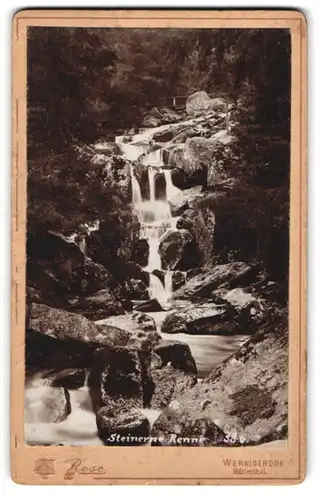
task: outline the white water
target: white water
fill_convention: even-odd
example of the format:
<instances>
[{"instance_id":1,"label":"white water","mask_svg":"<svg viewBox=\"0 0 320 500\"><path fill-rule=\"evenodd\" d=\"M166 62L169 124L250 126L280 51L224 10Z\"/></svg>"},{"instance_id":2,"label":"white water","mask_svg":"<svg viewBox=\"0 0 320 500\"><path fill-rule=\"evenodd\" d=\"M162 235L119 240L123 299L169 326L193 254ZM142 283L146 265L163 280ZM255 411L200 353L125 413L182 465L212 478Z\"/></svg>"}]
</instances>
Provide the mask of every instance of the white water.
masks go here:
<instances>
[{"instance_id":1,"label":"white water","mask_svg":"<svg viewBox=\"0 0 320 500\"><path fill-rule=\"evenodd\" d=\"M175 229L177 218L172 216L169 202L181 191L173 185L171 175L171 170L163 168L163 156L161 148L149 152L152 135L158 131L165 130L168 126L162 126L155 129L149 129L132 137L130 143L126 142L127 138L124 136L117 137L116 141L122 151L125 158L131 161L135 161L139 159L139 163L148 167L149 200L142 201L141 187L134 173L133 167L131 167L132 193L132 202L140 223L140 237L148 240L149 248L148 263L144 270L150 273L149 288L149 293L151 298L156 298L162 306L166 306L172 294L172 272L162 270L161 259L159 252L160 239L167 230ZM166 188L164 199L157 199L156 192L156 175L160 173L165 177ZM161 270L164 272L164 284L155 276L151 273L155 270ZM139 165L134 166L138 169Z\"/></svg>"},{"instance_id":2,"label":"white water","mask_svg":"<svg viewBox=\"0 0 320 500\"><path fill-rule=\"evenodd\" d=\"M41 417L46 411L47 400L48 394L51 388L52 379L46 378L40 378L45 374L41 373L36 375L37 377L30 380L26 383L25 397L25 413L27 417L24 427L26 443L30 445L48 445L52 444L75 445L85 445L98 446L103 444L98 435L95 415L92 408L91 398L88 387L86 382L84 386L76 390L69 390L71 410L71 412L66 419L60 422L45 422Z\"/></svg>"},{"instance_id":3,"label":"white water","mask_svg":"<svg viewBox=\"0 0 320 500\"><path fill-rule=\"evenodd\" d=\"M124 136L117 137L116 142L121 148L124 157L133 162L139 159L139 163L148 166L148 176L150 199L146 201L142 201L141 188L131 165L132 202L141 225L140 237L148 240L150 250L146 269L150 274L150 284L149 288L150 296L157 299L166 308L172 295L172 287L173 272L161 270L161 259L158 250L161 237L168 230L176 228L177 217L172 217L169 201L180 191L173 185L170 170L164 168L162 150L148 151L150 147L150 141L154 133L167 129L168 124L160 127L149 129L133 136L131 142L127 142ZM33 379L26 384L26 396L25 411L29 418L29 422L25 424L25 440L30 445L59 444L76 445L103 445L98 436L95 415L93 411L89 389L86 382L84 386L79 389L69 391L71 408L71 413L63 422L55 423L42 421L40 416L43 410L52 379L46 378L46 374L38 373ZM241 336L220 337L203 335L191 335L183 333L172 335L161 332L161 323L168 312L164 311L159 313L149 313L155 320L158 330L164 340L176 339L185 342L189 345L198 369L199 376L203 377L212 370L215 365L223 360L236 350L245 338ZM163 173L166 184L165 198L161 200L156 199L155 177L157 173ZM152 426L159 413L157 410L141 409L149 420ZM155 270L160 270L164 273L164 286L160 279L151 272ZM192 124L202 119L186 120L185 125ZM173 128L182 124L169 125Z\"/></svg>"}]
</instances>

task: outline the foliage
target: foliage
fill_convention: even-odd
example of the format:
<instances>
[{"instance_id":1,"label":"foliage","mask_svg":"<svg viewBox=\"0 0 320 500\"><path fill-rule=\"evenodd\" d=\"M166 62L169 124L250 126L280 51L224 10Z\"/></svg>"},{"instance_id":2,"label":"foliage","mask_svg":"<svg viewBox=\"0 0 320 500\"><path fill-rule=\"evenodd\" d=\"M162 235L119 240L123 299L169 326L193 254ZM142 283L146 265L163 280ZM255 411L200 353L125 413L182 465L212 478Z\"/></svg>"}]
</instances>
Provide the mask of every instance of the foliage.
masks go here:
<instances>
[{"instance_id":1,"label":"foliage","mask_svg":"<svg viewBox=\"0 0 320 500\"><path fill-rule=\"evenodd\" d=\"M79 162L69 146L75 139L89 142L97 137L139 125L144 108L165 104L166 98L173 95L188 95L197 90L204 90L217 96L225 96L235 104L232 117L238 124L234 130L237 140L232 149L233 160L227 166L229 175L238 181L228 195L221 198L211 195L205 200L216 213L216 241L223 241L224 250L246 251L246 257L261 260L270 270L287 269L288 259L288 221L290 154L290 32L284 29L109 29L36 27L28 29L28 104L29 228L76 225L86 218L102 217L108 224L108 214L114 214L118 205L116 196L111 187L103 184L101 167ZM275 267L272 256L277 252L276 245L280 246L279 261Z\"/></svg>"}]
</instances>

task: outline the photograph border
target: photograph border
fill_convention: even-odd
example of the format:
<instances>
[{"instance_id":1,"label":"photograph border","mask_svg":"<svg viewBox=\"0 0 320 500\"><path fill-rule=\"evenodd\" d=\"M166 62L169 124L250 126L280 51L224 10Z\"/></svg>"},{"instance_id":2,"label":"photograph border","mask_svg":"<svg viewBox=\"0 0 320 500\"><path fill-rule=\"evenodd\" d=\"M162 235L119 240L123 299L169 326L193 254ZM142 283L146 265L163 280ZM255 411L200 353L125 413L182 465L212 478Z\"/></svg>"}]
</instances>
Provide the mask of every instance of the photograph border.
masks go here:
<instances>
[{"instance_id":1,"label":"photograph border","mask_svg":"<svg viewBox=\"0 0 320 500\"><path fill-rule=\"evenodd\" d=\"M12 28L12 251L11 342L11 474L14 481L20 484L262 484L298 484L304 479L306 468L306 268L307 190L307 35L306 20L303 14L294 10L201 10L49 10L22 10L14 16ZM26 101L27 81L27 30L29 26L81 27L154 28L283 28L291 31L291 130L289 311L289 438L287 447L225 447L200 448L168 447L26 446L24 439L25 294L26 274L26 188L27 168L26 149L27 105ZM235 475L233 461L268 461L265 475L251 474Z\"/></svg>"}]
</instances>

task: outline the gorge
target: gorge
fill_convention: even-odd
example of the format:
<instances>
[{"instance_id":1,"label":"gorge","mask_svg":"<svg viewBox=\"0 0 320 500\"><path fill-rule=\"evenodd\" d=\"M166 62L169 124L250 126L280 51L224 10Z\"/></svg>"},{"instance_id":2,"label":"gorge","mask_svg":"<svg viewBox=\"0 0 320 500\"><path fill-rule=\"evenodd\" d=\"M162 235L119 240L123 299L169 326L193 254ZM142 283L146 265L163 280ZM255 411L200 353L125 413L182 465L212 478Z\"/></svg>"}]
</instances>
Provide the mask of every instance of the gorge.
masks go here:
<instances>
[{"instance_id":1,"label":"gorge","mask_svg":"<svg viewBox=\"0 0 320 500\"><path fill-rule=\"evenodd\" d=\"M112 230L101 221L77 243L61 232L50 236L55 243L58 257L53 267L43 257L33 264L41 269L41 282L29 275L27 331L26 418L25 430L26 440L30 445L107 445L114 430L124 436L165 436L165 441L179 419L180 436L201 436L201 445L220 445L232 426L237 443L254 445L286 438L286 337L278 333L287 327L277 318L270 323L269 317L278 288L263 269L252 262L242 261L231 255L220 261L215 256L215 216L207 201L227 194L226 182L235 182L225 170L234 138L230 132L230 118L227 129L225 112L206 110L191 118L181 114L171 123L132 131L116 136L113 143L101 140L90 146L91 163L104 168L117 191L125 193L124 218L116 219L115 226L125 227L125 238L108 249L108 242L112 241ZM250 385L259 403L252 418L242 418L252 403L247 391ZM57 284L64 280L67 286L58 294ZM249 382L240 376L250 366ZM231 379L228 391L223 380ZM263 375L267 363L270 377ZM81 151L80 160L89 153Z\"/></svg>"}]
</instances>

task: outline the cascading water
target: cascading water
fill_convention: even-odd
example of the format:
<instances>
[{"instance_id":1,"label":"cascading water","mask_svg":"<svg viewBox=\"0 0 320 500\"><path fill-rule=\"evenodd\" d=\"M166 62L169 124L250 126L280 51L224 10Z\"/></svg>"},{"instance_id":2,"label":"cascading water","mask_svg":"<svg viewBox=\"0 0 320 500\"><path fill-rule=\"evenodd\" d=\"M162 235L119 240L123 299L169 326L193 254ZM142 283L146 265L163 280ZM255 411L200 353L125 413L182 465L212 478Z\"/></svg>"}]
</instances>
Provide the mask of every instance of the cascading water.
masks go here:
<instances>
[{"instance_id":1,"label":"cascading water","mask_svg":"<svg viewBox=\"0 0 320 500\"><path fill-rule=\"evenodd\" d=\"M181 191L173 185L170 170L164 168L162 148L149 152L151 135L149 130L135 136L135 141L130 143L126 142L125 136L116 137L116 141L122 150L124 156L131 161L135 161L139 159L139 163L148 166L149 200L142 201L141 188L137 179L135 176L133 167L131 167L132 195L132 202L139 219L140 225L140 237L148 241L149 248L148 263L145 269L149 274L149 293L151 298L155 298L165 307L172 294L172 271L162 270L161 258L159 252L159 246L162 235L168 230L176 228L176 217L172 217L169 201ZM164 176L166 187L165 196L161 196L161 199L157 199L156 184L157 173ZM164 274L164 283L152 272L156 270L161 270Z\"/></svg>"}]
</instances>

